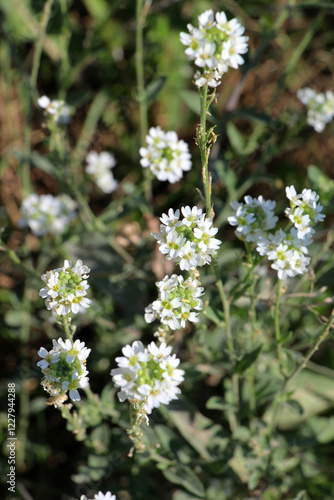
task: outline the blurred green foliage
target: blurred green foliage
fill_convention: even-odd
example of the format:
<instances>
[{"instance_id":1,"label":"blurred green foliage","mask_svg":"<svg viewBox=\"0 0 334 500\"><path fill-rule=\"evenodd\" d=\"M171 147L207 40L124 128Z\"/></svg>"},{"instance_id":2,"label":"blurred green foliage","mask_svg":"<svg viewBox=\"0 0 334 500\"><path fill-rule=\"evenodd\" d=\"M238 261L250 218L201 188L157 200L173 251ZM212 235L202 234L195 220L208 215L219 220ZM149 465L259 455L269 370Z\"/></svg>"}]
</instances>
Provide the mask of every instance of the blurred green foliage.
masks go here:
<instances>
[{"instance_id":1,"label":"blurred green foliage","mask_svg":"<svg viewBox=\"0 0 334 500\"><path fill-rule=\"evenodd\" d=\"M140 127L135 63L136 3L128 0L54 0L43 44L36 85L31 85L31 76L45 4L44 0L1 0L0 9L2 26L0 95L2 203L0 211L4 249L0 277L1 322L3 362L2 400L6 402L8 381L16 384L17 437L17 498L30 499L68 500L110 489L121 500L261 499L266 500L333 500L334 352L331 338L294 380L279 409L277 431L267 433L273 414L273 402L282 385L275 357L272 332L274 295L271 277L259 276L257 284L257 345L250 345L249 333L251 328L249 282L241 289L238 284L247 274L243 249L226 223L231 201L249 194L274 199L282 216L285 185L294 184L299 192L306 186L316 190L325 206L326 223L314 245L311 274L293 282L282 300L282 346L288 370L292 371L316 339L333 300L333 244L333 124L319 135L305 124L305 111L295 96L299 87L308 86L322 91L333 87L333 2L245 0L241 2L153 0L148 11L144 31L145 86L150 125L174 130L190 145L194 167L179 184L169 185L153 180L151 204L145 196L145 181L139 161ZM180 400L152 414L150 427L143 429L146 452L129 457L130 442L126 433L129 422L127 403L119 404L109 375L123 346L135 340L152 341L152 329L144 322L143 310L155 297L154 282L168 272L157 255L150 232L158 230L158 217L171 206L202 205L200 158L194 140L200 101L192 83L193 70L179 40L179 34L206 9L224 10L244 23L251 47L242 70L225 76L209 119L218 137L210 158L216 227L223 242L218 264L231 299L232 328L236 347L235 359L231 359L226 343L225 320L210 269L200 273L208 304L199 324L175 335L174 344L186 373ZM38 296L40 275L66 258L81 259L91 268L92 308L76 319L78 335L92 350L88 365L92 392L71 413L48 407L40 382L37 351L62 334ZM41 193L68 193L80 203L80 221L60 240L48 236L38 239L17 227L19 205L30 191ZM39 95L64 99L77 109L67 135L60 138L62 149L48 152L49 138L36 102ZM112 150L118 162L114 172L121 185L111 199L92 186L84 173L84 159L88 150ZM5 457L1 464L2 478L7 474L6 446L7 416L5 403L0 416L2 449ZM246 374L255 369L256 412L251 413ZM240 374L240 408L233 405L231 372ZM230 432L228 414L237 413L240 425L234 433ZM5 485L5 500L14 498ZM11 250L20 258L16 263Z\"/></svg>"}]
</instances>

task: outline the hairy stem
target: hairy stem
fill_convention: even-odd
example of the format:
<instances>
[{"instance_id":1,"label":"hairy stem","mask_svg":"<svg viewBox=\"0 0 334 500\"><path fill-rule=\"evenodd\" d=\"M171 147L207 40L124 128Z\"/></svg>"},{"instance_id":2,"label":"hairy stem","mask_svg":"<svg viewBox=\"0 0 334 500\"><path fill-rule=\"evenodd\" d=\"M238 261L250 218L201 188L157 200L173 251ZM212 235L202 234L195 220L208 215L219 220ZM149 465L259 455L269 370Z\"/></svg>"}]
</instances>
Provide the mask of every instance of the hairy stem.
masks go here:
<instances>
[{"instance_id":1,"label":"hairy stem","mask_svg":"<svg viewBox=\"0 0 334 500\"><path fill-rule=\"evenodd\" d=\"M275 332L276 346L277 355L279 364L280 371L284 376L285 372L283 362L282 352L282 348L280 340L281 338L280 331L279 312L281 292L281 281L279 278L278 280L276 292L276 297L274 317Z\"/></svg>"},{"instance_id":2,"label":"hairy stem","mask_svg":"<svg viewBox=\"0 0 334 500\"><path fill-rule=\"evenodd\" d=\"M252 325L251 336L251 348L254 348L256 337L256 306L255 308L256 300L255 293L256 277L253 271L251 279L250 293L251 301L251 321ZM250 393L250 409L252 413L254 413L256 406L255 389L254 385L255 371L255 364L253 363L249 369L248 378L249 387ZM253 262L251 250L247 244L248 262L252 268Z\"/></svg>"},{"instance_id":3,"label":"hairy stem","mask_svg":"<svg viewBox=\"0 0 334 500\"><path fill-rule=\"evenodd\" d=\"M206 85L200 90L201 108L200 124L197 129L197 141L200 151L202 167L202 175L205 197L206 210L209 217L212 217L211 196L211 178L208 169L208 162L212 140L212 128L208 133L206 130L206 120L208 109L215 96L215 91L208 98L208 86ZM227 345L230 352L231 358L234 358L234 344L231 330L230 315L230 307L221 277L217 260L213 259L213 266L216 277L216 283L224 310L225 321L227 340ZM234 406L239 407L239 378L237 374L233 374L232 380ZM229 412L228 416L232 432L235 431L238 425L236 416L234 412Z\"/></svg>"}]
</instances>

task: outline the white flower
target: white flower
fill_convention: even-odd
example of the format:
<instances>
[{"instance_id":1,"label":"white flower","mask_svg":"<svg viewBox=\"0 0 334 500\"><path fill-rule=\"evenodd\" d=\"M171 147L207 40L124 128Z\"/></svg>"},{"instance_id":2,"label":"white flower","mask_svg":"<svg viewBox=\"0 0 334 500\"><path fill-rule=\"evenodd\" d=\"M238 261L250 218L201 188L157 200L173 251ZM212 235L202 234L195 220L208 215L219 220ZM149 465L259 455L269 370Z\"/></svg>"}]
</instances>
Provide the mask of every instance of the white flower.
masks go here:
<instances>
[{"instance_id":1,"label":"white flower","mask_svg":"<svg viewBox=\"0 0 334 500\"><path fill-rule=\"evenodd\" d=\"M122 352L125 357L116 358L116 362L118 363L120 367L127 367L132 368L140 366L140 362L144 362L148 361L148 356L143 345L140 341L135 341L132 346L128 345L122 348Z\"/></svg>"},{"instance_id":2,"label":"white flower","mask_svg":"<svg viewBox=\"0 0 334 500\"><path fill-rule=\"evenodd\" d=\"M216 88L221 82L221 74L222 73L215 69L213 70L206 70L202 73L201 73L197 71L194 76L195 82L195 83L198 87L202 87L206 84L208 84L208 86L212 88Z\"/></svg>"},{"instance_id":3,"label":"white flower","mask_svg":"<svg viewBox=\"0 0 334 500\"><path fill-rule=\"evenodd\" d=\"M304 240L306 238L312 237L312 235L315 231L311 226L312 223L322 222L326 216L321 213L324 207L318 203L319 196L316 192L309 189L304 189L301 194L297 194L293 185L288 188L286 188L287 196L290 201L290 207L285 210L285 213L293 223L298 232L297 237Z\"/></svg>"},{"instance_id":4,"label":"white flower","mask_svg":"<svg viewBox=\"0 0 334 500\"><path fill-rule=\"evenodd\" d=\"M100 491L100 492L94 495L94 499L89 499L85 496L87 495L81 495L80 500L116 500L116 496L114 495L112 495L112 493L108 491L108 492L104 494Z\"/></svg>"},{"instance_id":5,"label":"white flower","mask_svg":"<svg viewBox=\"0 0 334 500\"><path fill-rule=\"evenodd\" d=\"M62 100L50 100L50 98L44 95L45 96L40 97L37 101L40 107L45 110L46 114L58 125L67 124L71 121L71 116L73 113L73 108L67 104Z\"/></svg>"},{"instance_id":6,"label":"white flower","mask_svg":"<svg viewBox=\"0 0 334 500\"><path fill-rule=\"evenodd\" d=\"M190 60L194 60L196 56L198 50L205 42L205 33L200 30L195 28L190 24L188 24L187 27L190 34L188 34L181 32L180 35L180 40L182 44L189 47L185 51L185 53Z\"/></svg>"},{"instance_id":7,"label":"white flower","mask_svg":"<svg viewBox=\"0 0 334 500\"><path fill-rule=\"evenodd\" d=\"M77 216L76 212L77 204L68 196L64 194L57 197L50 195L43 195L31 194L23 200L20 210L21 218L19 222L20 227L29 226L30 230L37 236L42 236L46 234L60 235L65 232L71 221Z\"/></svg>"},{"instance_id":8,"label":"white flower","mask_svg":"<svg viewBox=\"0 0 334 500\"><path fill-rule=\"evenodd\" d=\"M301 203L301 199L300 201L301 195L297 195L297 193L295 188L292 184L292 186L286 187L286 195L289 200L295 205L300 205Z\"/></svg>"},{"instance_id":9,"label":"white flower","mask_svg":"<svg viewBox=\"0 0 334 500\"><path fill-rule=\"evenodd\" d=\"M274 234L269 234L268 238L261 236L257 245L257 250L261 256L267 256L268 259L273 262L270 266L278 272L278 278L282 280L306 273L308 269L307 268L310 262L310 258L306 256L308 252L306 245L310 244L311 240L306 238L305 240L299 239L297 235L298 230L293 227L288 235L281 229Z\"/></svg>"},{"instance_id":10,"label":"white flower","mask_svg":"<svg viewBox=\"0 0 334 500\"><path fill-rule=\"evenodd\" d=\"M136 351L143 354L143 360L130 366L126 366L128 357L127 355L125 360L121 358L117 358L118 368L111 370L111 373L115 386L121 389L118 395L121 402L127 400L135 400L144 402L144 411L149 414L153 408L157 408L162 404L168 404L171 400L176 399L181 390L177 387L183 380L184 371L177 368L179 361L174 355L170 356L171 350L164 342L158 347L153 341L146 349L138 341L131 346L126 346L124 351L129 354Z\"/></svg>"},{"instance_id":11,"label":"white flower","mask_svg":"<svg viewBox=\"0 0 334 500\"><path fill-rule=\"evenodd\" d=\"M180 214L178 210L174 214L173 210L169 209L168 216L164 213L161 218L160 233L152 233L160 245L159 250L166 256L167 260L174 259L180 266L181 270L189 270L194 269L198 266L202 266L211 262L211 257L215 255L221 243L221 241L213 237L217 232L216 228L212 227L212 223L211 219L206 217L206 214L196 207L191 208L189 206L180 208L184 216L183 220L179 220Z\"/></svg>"},{"instance_id":12,"label":"white flower","mask_svg":"<svg viewBox=\"0 0 334 500\"><path fill-rule=\"evenodd\" d=\"M71 261L65 260L63 268L58 268L48 272L41 277L47 286L40 290L39 295L44 298L47 309L52 310L59 316L66 315L73 313L83 312L86 308L90 307L91 300L86 298L85 296L89 287L87 280L90 270L87 266L83 265L81 260L77 261L73 268Z\"/></svg>"},{"instance_id":13,"label":"white flower","mask_svg":"<svg viewBox=\"0 0 334 500\"><path fill-rule=\"evenodd\" d=\"M41 368L44 377L42 383L45 390L52 396L51 400L56 406L62 403L64 397L68 390L70 398L74 401L79 401L81 398L77 389L87 387L89 383L87 375L86 361L92 349L85 348L85 343L77 340L74 343L68 339L64 340L60 338L57 340L53 340L53 349L49 352L43 347L38 351L38 355L43 359L36 364Z\"/></svg>"},{"instance_id":14,"label":"white flower","mask_svg":"<svg viewBox=\"0 0 334 500\"><path fill-rule=\"evenodd\" d=\"M265 200L261 195L257 199L250 196L244 196L245 203L233 202L232 201L231 206L236 212L235 216L228 217L228 222L232 225L237 227L236 234L239 239L249 242L257 242L261 236L264 236L266 231L274 228L278 220L273 211L276 205L275 201L269 200Z\"/></svg>"},{"instance_id":15,"label":"white flower","mask_svg":"<svg viewBox=\"0 0 334 500\"><path fill-rule=\"evenodd\" d=\"M205 67L212 68L214 67L219 63L214 55L216 51L216 47L215 43L206 43L205 45L199 48L196 55L195 64L200 67Z\"/></svg>"},{"instance_id":16,"label":"white flower","mask_svg":"<svg viewBox=\"0 0 334 500\"><path fill-rule=\"evenodd\" d=\"M298 89L297 97L302 103L306 105L308 109L307 114L307 123L313 127L315 131L319 133L323 131L326 125L332 121L334 116L334 97L333 92L329 91L325 93L317 93L313 90L309 88Z\"/></svg>"},{"instance_id":17,"label":"white flower","mask_svg":"<svg viewBox=\"0 0 334 500\"><path fill-rule=\"evenodd\" d=\"M197 317L198 311L202 310L203 303L200 298L203 294L204 290L200 285L199 281L190 277L186 280L181 276L174 274L171 277L167 276L161 281L156 283L159 293L159 299L150 304L145 310L145 319L147 323L151 323L156 317L160 320L162 324L169 326L173 330L179 329L180 327L185 328L187 320L194 323L199 321Z\"/></svg>"},{"instance_id":18,"label":"white flower","mask_svg":"<svg viewBox=\"0 0 334 500\"><path fill-rule=\"evenodd\" d=\"M116 165L116 161L114 156L110 153L105 151L98 154L96 151L91 151L86 157L87 164L86 169L87 173L89 174L100 189L105 193L111 193L117 189L118 183L114 178L112 173L110 170Z\"/></svg>"},{"instance_id":19,"label":"white flower","mask_svg":"<svg viewBox=\"0 0 334 500\"><path fill-rule=\"evenodd\" d=\"M160 127L152 127L146 137L146 147L142 147L139 151L141 156L140 164L145 168L149 168L152 172L159 180L174 183L180 180L183 176L183 172L191 169L192 164L188 146L183 140L179 140L176 132L172 131L166 132L162 131Z\"/></svg>"},{"instance_id":20,"label":"white flower","mask_svg":"<svg viewBox=\"0 0 334 500\"><path fill-rule=\"evenodd\" d=\"M195 72L195 83L199 88L206 84L213 88L220 84L222 75L231 67L236 69L245 62L241 55L248 51L248 37L243 35L245 30L243 26L235 19L228 21L224 12L219 12L214 16L213 10L208 10L199 16L199 29L195 28L191 25L187 25L189 33L180 33L180 39L182 44L187 46L185 52L188 59L194 61L194 64L203 70Z\"/></svg>"},{"instance_id":21,"label":"white flower","mask_svg":"<svg viewBox=\"0 0 334 500\"><path fill-rule=\"evenodd\" d=\"M211 9L206 11L198 17L199 24L201 28L207 29L211 28L214 24L214 15L212 10Z\"/></svg>"}]
</instances>

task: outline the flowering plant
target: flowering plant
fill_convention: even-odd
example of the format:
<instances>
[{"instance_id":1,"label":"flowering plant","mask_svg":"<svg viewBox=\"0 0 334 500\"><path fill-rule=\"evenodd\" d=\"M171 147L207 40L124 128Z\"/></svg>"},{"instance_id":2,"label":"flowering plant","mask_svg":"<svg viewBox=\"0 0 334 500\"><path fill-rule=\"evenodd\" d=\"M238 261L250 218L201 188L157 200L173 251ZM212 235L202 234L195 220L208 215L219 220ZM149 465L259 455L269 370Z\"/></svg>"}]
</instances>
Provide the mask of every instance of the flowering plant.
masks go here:
<instances>
[{"instance_id":1,"label":"flowering plant","mask_svg":"<svg viewBox=\"0 0 334 500\"><path fill-rule=\"evenodd\" d=\"M2 146L6 156L1 163L1 264L0 283L3 365L8 406L0 421L8 421L5 469L10 499L16 496L15 469L21 474L17 489L22 498L101 500L177 500L194 499L333 500L334 492L331 472L333 432L333 359L330 340L334 325L332 274L334 263L332 222L334 187L332 178L330 127L333 119L333 95L330 83L332 41L330 3L290 2L227 2L225 12L216 12L210 2L144 1L126 2L46 2L5 3L0 58L5 71L0 84ZM330 89L320 94L302 85L311 80L316 87ZM298 99L306 105L305 117Z\"/></svg>"}]
</instances>

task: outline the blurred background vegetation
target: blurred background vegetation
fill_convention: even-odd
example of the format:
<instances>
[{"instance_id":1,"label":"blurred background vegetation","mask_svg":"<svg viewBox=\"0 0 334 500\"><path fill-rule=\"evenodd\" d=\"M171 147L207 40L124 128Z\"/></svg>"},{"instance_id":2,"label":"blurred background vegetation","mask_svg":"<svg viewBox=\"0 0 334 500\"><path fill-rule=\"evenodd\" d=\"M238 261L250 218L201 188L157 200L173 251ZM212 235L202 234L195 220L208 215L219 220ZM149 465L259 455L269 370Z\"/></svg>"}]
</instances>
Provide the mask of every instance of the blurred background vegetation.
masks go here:
<instances>
[{"instance_id":1,"label":"blurred background vegetation","mask_svg":"<svg viewBox=\"0 0 334 500\"><path fill-rule=\"evenodd\" d=\"M145 199L143 173L139 162L140 128L135 60L136 10L135 0L53 0L37 76L31 77L46 3L42 0L0 0L0 12L2 29L0 90L1 220L3 242L33 271L30 277L5 251L1 258L0 287L1 306L2 401L6 402L7 382L17 383L17 497L27 500L79 498L81 493L111 490L121 500L254 499L333 499L334 377L334 342L329 340L299 383L312 389L303 393L290 414L280 421L280 437L275 441L277 456L269 466L263 459L267 446L259 432L269 398L278 388L271 384L265 355L258 367L264 381L259 391L258 425L248 431L247 403L240 413L244 424L233 450L228 446L226 424L222 415L224 400L228 398L228 359L225 352L224 327L215 312L214 281L208 269L201 278L213 305L196 329L190 327L175 336L175 345L187 374L181 401L153 414L147 440L161 445L159 457L153 452L128 459L129 445L125 430L128 419L126 404L117 403L109 374L123 345L139 338L146 342L152 341L152 329L143 320L144 309L155 297L154 282L174 270L158 253L150 232L158 230L158 217L170 207L201 204L201 160L194 140L199 111L199 98L192 81L193 69L178 38L189 22L197 26L197 16L209 8L238 18L246 28L250 47L244 66L225 75L210 117L218 138L211 155L214 207L223 245L220 258L224 279L230 272L235 285L243 249L227 224L230 202L247 194L275 199L282 216L285 207L284 186L295 184L298 193L305 187L315 188L326 206L326 224L314 248L322 267L315 268L312 279L317 288L315 314L295 295L294 304L286 305L283 314L286 332L294 331L290 344L301 354L320 326L316 315L328 314L328 303L333 293L332 225L334 210L333 123L319 135L306 125L305 108L296 98L297 89L308 86L318 91L333 89L334 57L334 3L325 1L260 1L155 0L149 2L144 31L145 83L149 125L176 131L189 145L193 158L193 169L177 184L153 182L152 205ZM78 421L66 422L77 434L69 433L59 411L45 405L37 352L40 346L48 346L60 333L37 294L43 283L37 277L66 258L81 258L91 269L93 307L77 320L79 337L93 350L88 362L92 390L101 395L98 403L91 397L79 415L88 435L80 434ZM75 195L76 188L88 202L94 215L105 224L103 231L86 214L59 242L47 237L39 238L17 228L21 200L30 192ZM61 158L48 155L47 142L48 133L36 100L41 95L64 99L76 109L69 128L66 154ZM113 173L121 186L112 196L103 194L86 179L83 160L88 150L113 152L118 161ZM248 305L247 301L236 306L234 325L241 354L246 342ZM263 281L261 309L264 323L270 315L268 282ZM6 448L7 412L4 404L0 418L4 456ZM1 465L1 477L6 477L8 464L6 459ZM240 458L248 445L248 464ZM4 498L13 499L4 484ZM308 279L297 289L302 294Z\"/></svg>"}]
</instances>

